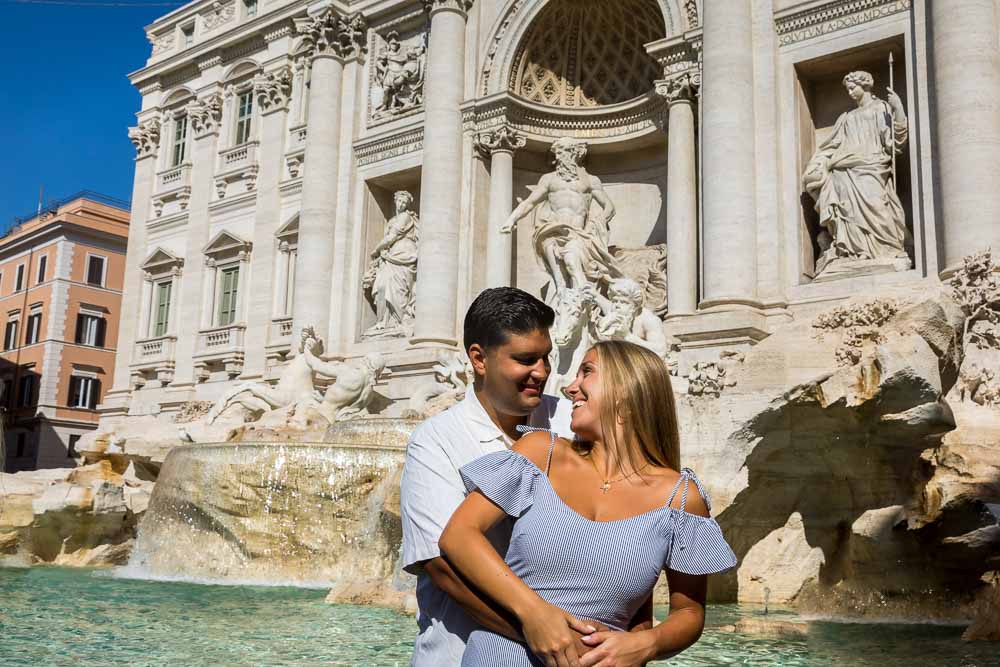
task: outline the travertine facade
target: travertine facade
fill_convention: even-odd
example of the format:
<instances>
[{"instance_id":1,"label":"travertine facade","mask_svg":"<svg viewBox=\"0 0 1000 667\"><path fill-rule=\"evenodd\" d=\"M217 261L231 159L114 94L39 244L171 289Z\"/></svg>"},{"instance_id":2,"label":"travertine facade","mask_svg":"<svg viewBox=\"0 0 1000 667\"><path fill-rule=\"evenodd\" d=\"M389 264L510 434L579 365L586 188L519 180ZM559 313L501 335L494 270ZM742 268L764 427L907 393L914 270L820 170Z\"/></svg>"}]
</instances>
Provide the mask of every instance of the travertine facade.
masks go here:
<instances>
[{"instance_id":1,"label":"travertine facade","mask_svg":"<svg viewBox=\"0 0 1000 667\"><path fill-rule=\"evenodd\" d=\"M137 150L124 309L114 388L103 407L109 415L162 414L167 419L186 402L216 400L240 382L276 382L302 330L310 326L325 343L324 360L354 359L381 352L387 362L371 410L394 417L441 383L435 379L435 366L450 361L459 344L464 307L486 286L514 284L542 296L559 307L571 335L589 311L595 336L640 338L668 356L680 377L702 377L775 331L851 297L936 280L960 266L962 257L1000 245L1000 58L995 0L962 2L962 12L925 0L196 0L147 27L153 55L131 78L144 97L131 137ZM583 184L570 163L553 168L553 146L577 144L588 185L568 203L559 192ZM167 282L174 296L163 311L158 290ZM527 203L532 187L545 180L535 209ZM513 218L523 218L511 236L501 233ZM865 209L871 199L888 202L882 211Z\"/></svg>"}]
</instances>

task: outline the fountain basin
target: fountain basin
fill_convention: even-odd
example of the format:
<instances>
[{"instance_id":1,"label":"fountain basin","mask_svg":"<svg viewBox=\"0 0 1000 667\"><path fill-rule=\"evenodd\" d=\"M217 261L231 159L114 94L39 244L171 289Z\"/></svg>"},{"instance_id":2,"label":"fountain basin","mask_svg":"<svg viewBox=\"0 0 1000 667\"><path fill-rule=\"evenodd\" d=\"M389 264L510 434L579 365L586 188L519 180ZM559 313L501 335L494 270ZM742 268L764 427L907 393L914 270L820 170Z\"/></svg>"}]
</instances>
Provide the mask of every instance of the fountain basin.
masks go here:
<instances>
[{"instance_id":1,"label":"fountain basin","mask_svg":"<svg viewBox=\"0 0 1000 667\"><path fill-rule=\"evenodd\" d=\"M233 583L329 587L343 581L393 581L401 537L398 491L404 453L403 447L345 443L244 442L204 444L175 448L166 458L140 529L137 543L124 574L146 578Z\"/></svg>"}]
</instances>

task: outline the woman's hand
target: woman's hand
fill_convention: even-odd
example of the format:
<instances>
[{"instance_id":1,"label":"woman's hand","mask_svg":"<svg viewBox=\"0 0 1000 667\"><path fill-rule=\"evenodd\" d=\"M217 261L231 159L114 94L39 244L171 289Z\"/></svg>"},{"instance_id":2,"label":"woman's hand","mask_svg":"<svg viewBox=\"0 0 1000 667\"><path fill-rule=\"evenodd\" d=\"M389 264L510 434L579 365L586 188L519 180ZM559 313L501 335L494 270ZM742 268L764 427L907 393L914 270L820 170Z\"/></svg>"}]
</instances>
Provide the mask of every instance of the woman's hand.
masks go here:
<instances>
[{"instance_id":1,"label":"woman's hand","mask_svg":"<svg viewBox=\"0 0 1000 667\"><path fill-rule=\"evenodd\" d=\"M641 667L654 658L656 653L656 642L650 631L628 632L609 631L594 633L582 638L583 643L593 648L580 660L580 667Z\"/></svg>"},{"instance_id":2,"label":"woman's hand","mask_svg":"<svg viewBox=\"0 0 1000 667\"><path fill-rule=\"evenodd\" d=\"M571 615L558 607L545 602L541 602L527 613L521 615L522 632L531 651L549 667L580 667L579 653L577 649L579 634L596 632L596 627Z\"/></svg>"}]
</instances>

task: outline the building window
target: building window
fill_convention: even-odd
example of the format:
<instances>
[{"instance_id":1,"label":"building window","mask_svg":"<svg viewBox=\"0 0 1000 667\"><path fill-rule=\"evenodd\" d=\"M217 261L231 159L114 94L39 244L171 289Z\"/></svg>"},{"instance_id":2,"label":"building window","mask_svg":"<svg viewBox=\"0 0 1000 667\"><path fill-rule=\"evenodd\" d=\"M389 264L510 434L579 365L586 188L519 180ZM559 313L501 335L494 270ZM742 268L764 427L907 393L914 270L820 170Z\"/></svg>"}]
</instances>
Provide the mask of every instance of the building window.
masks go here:
<instances>
[{"instance_id":1,"label":"building window","mask_svg":"<svg viewBox=\"0 0 1000 667\"><path fill-rule=\"evenodd\" d=\"M12 378L4 378L2 385L2 405L8 408L12 406L14 397L13 393L14 389L14 382Z\"/></svg>"},{"instance_id":2,"label":"building window","mask_svg":"<svg viewBox=\"0 0 1000 667\"><path fill-rule=\"evenodd\" d=\"M70 435L68 439L67 452L68 458L76 458L78 455L76 450L76 446L81 437L81 436L77 434L75 435Z\"/></svg>"},{"instance_id":3,"label":"building window","mask_svg":"<svg viewBox=\"0 0 1000 667\"><path fill-rule=\"evenodd\" d=\"M187 125L187 115L175 118L174 125L174 133L172 153L172 166L176 167L184 161L185 156Z\"/></svg>"},{"instance_id":4,"label":"building window","mask_svg":"<svg viewBox=\"0 0 1000 667\"><path fill-rule=\"evenodd\" d=\"M194 42L195 27L193 23L185 26L181 27L182 38L181 41L184 48L191 46Z\"/></svg>"},{"instance_id":5,"label":"building window","mask_svg":"<svg viewBox=\"0 0 1000 667\"><path fill-rule=\"evenodd\" d=\"M31 345L39 342L41 326L42 314L39 310L31 313L27 318L26 327L26 336L25 345Z\"/></svg>"},{"instance_id":6,"label":"building window","mask_svg":"<svg viewBox=\"0 0 1000 667\"><path fill-rule=\"evenodd\" d=\"M169 327L169 321L171 301L172 281L156 282L155 291L155 317L153 334L156 338L167 334Z\"/></svg>"},{"instance_id":7,"label":"building window","mask_svg":"<svg viewBox=\"0 0 1000 667\"><path fill-rule=\"evenodd\" d=\"M29 407L35 404L34 396L35 380L35 376L26 374L20 378L18 388L18 398L17 407Z\"/></svg>"},{"instance_id":8,"label":"building window","mask_svg":"<svg viewBox=\"0 0 1000 667\"><path fill-rule=\"evenodd\" d=\"M21 264L16 267L15 283L14 292L19 291L23 289L25 265Z\"/></svg>"},{"instance_id":9,"label":"building window","mask_svg":"<svg viewBox=\"0 0 1000 667\"><path fill-rule=\"evenodd\" d=\"M234 266L220 270L220 277L221 290L219 302L218 326L227 326L231 324L236 320L239 274L239 266Z\"/></svg>"},{"instance_id":10,"label":"building window","mask_svg":"<svg viewBox=\"0 0 1000 667\"><path fill-rule=\"evenodd\" d=\"M98 286L104 286L105 270L105 258L101 256L89 255L88 258L86 282L91 285Z\"/></svg>"},{"instance_id":11,"label":"building window","mask_svg":"<svg viewBox=\"0 0 1000 667\"><path fill-rule=\"evenodd\" d=\"M244 0L245 14L247 18L254 18L257 14L257 0Z\"/></svg>"},{"instance_id":12,"label":"building window","mask_svg":"<svg viewBox=\"0 0 1000 667\"><path fill-rule=\"evenodd\" d=\"M79 313L77 317L75 341L78 344L97 347L104 347L105 343L105 339L106 323L103 317L84 313Z\"/></svg>"},{"instance_id":13,"label":"building window","mask_svg":"<svg viewBox=\"0 0 1000 667\"><path fill-rule=\"evenodd\" d=\"M4 340L4 350L9 350L13 349L17 346L18 324L18 319L10 319L6 324Z\"/></svg>"},{"instance_id":14,"label":"building window","mask_svg":"<svg viewBox=\"0 0 1000 667\"><path fill-rule=\"evenodd\" d=\"M43 254L39 259L37 274L37 283L41 283L45 281L46 268L47 262L47 256Z\"/></svg>"},{"instance_id":15,"label":"building window","mask_svg":"<svg viewBox=\"0 0 1000 667\"><path fill-rule=\"evenodd\" d=\"M21 432L17 434L16 443L16 458L23 458L25 454L26 446L26 433Z\"/></svg>"},{"instance_id":16,"label":"building window","mask_svg":"<svg viewBox=\"0 0 1000 667\"><path fill-rule=\"evenodd\" d=\"M238 101L235 144L238 145L245 143L250 140L253 109L253 95L252 91L248 91L239 95Z\"/></svg>"},{"instance_id":17,"label":"building window","mask_svg":"<svg viewBox=\"0 0 1000 667\"><path fill-rule=\"evenodd\" d=\"M69 407L89 409L95 409L99 399L100 382L97 378L74 376L71 377L69 392Z\"/></svg>"}]
</instances>

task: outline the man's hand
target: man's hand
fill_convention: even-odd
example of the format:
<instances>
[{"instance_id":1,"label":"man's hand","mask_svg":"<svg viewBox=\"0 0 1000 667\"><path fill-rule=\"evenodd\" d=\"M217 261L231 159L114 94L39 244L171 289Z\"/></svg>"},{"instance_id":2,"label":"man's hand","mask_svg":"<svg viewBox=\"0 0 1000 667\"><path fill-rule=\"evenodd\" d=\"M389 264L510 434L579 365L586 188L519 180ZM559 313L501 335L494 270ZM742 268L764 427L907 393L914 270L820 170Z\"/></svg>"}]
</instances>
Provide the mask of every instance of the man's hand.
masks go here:
<instances>
[{"instance_id":1,"label":"man's hand","mask_svg":"<svg viewBox=\"0 0 1000 667\"><path fill-rule=\"evenodd\" d=\"M634 632L604 631L580 638L584 644L592 649L580 659L580 667L642 667L655 656L655 638L647 631Z\"/></svg>"},{"instance_id":2,"label":"man's hand","mask_svg":"<svg viewBox=\"0 0 1000 667\"><path fill-rule=\"evenodd\" d=\"M556 606L544 602L533 606L520 616L524 636L530 650L545 663L546 667L580 667L578 648L580 632L591 630L597 632L594 626L580 620Z\"/></svg>"}]
</instances>

